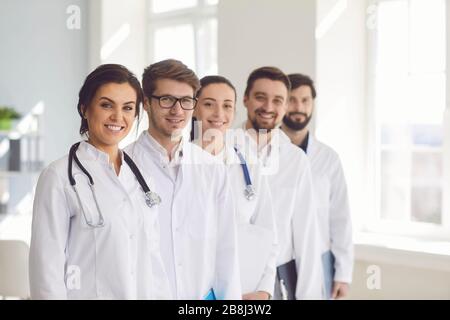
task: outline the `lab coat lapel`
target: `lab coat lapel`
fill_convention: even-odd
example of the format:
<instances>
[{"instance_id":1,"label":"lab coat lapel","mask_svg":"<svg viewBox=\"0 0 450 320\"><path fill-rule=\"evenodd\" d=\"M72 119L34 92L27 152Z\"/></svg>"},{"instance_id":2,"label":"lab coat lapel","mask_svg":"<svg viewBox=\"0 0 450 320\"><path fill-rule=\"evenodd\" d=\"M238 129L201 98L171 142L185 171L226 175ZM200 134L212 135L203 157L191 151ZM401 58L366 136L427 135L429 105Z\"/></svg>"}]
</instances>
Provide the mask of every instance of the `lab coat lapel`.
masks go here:
<instances>
[{"instance_id":1,"label":"lab coat lapel","mask_svg":"<svg viewBox=\"0 0 450 320\"><path fill-rule=\"evenodd\" d=\"M308 140L307 155L312 158L316 154L317 150L317 142L315 138L311 132L309 132L308 136Z\"/></svg>"},{"instance_id":2,"label":"lab coat lapel","mask_svg":"<svg viewBox=\"0 0 450 320\"><path fill-rule=\"evenodd\" d=\"M186 188L186 183L183 181L194 181L195 177L192 177L192 170L188 167L191 166L195 163L192 156L192 152L190 142L182 141L182 145L180 150L182 150L182 155L179 166L178 173L175 185L174 198L176 198L177 194L181 192L185 194L190 194L183 188ZM188 203L188 199L182 198L186 205L184 210L179 210L177 213L177 218L180 224L184 226L186 216L189 210L187 205Z\"/></svg>"}]
</instances>

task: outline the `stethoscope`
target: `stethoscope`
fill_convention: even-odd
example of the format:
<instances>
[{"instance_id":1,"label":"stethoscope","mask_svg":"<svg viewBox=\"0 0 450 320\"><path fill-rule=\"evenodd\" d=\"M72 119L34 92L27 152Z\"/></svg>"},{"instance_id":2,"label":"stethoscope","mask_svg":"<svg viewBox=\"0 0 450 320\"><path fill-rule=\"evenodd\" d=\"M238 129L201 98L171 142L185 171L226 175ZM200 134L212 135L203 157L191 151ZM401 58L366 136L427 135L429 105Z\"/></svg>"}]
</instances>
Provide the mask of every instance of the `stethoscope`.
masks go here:
<instances>
[{"instance_id":1,"label":"stethoscope","mask_svg":"<svg viewBox=\"0 0 450 320\"><path fill-rule=\"evenodd\" d=\"M244 194L247 199L247 200L251 201L251 200L255 199L256 195L255 191L253 187L252 183L247 164L243 156L236 146L234 149L236 153L239 158L240 162L243 172L246 186L244 190Z\"/></svg>"},{"instance_id":2,"label":"stethoscope","mask_svg":"<svg viewBox=\"0 0 450 320\"><path fill-rule=\"evenodd\" d=\"M99 206L94 185L94 181L92 177L82 164L76 154L76 150L79 148L80 142L76 143L70 148L68 162L68 177L71 185L74 190L80 207L86 222L89 227L96 228L103 227L105 224L102 212ZM89 218L88 218L83 206L80 196L77 189L75 180L72 173L73 160L89 180L89 184L99 216L97 224L95 223ZM138 181L145 195L145 203L151 208L156 205L160 204L162 200L158 194L150 190L141 173L133 161L123 150L124 160L128 165Z\"/></svg>"}]
</instances>

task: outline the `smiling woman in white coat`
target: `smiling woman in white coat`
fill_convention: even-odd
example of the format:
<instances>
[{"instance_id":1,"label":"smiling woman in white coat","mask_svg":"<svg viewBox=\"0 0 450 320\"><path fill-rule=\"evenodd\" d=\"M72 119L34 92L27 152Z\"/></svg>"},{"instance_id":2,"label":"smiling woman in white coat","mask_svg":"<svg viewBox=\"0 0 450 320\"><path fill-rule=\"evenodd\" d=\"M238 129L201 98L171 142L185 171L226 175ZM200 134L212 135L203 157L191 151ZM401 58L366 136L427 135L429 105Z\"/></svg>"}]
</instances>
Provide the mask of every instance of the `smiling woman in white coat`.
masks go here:
<instances>
[{"instance_id":1,"label":"smiling woman in white coat","mask_svg":"<svg viewBox=\"0 0 450 320\"><path fill-rule=\"evenodd\" d=\"M88 75L79 93L78 111L81 117L80 134L87 138L72 146L68 155L52 163L41 173L36 189L33 210L32 235L30 253L30 286L32 299L171 299L167 276L164 270L159 248L158 204L154 199L158 197L153 191L154 181L142 178L140 171L125 153L119 149L118 144L129 132L139 112L142 96L142 91L139 82L129 70L120 65L110 64L100 66Z\"/></svg>"},{"instance_id":2,"label":"smiling woman in white coat","mask_svg":"<svg viewBox=\"0 0 450 320\"><path fill-rule=\"evenodd\" d=\"M226 135L233 136L231 129L235 113L236 93L234 86L226 78L219 76L208 76L200 79L201 87L197 95L199 101L194 113L196 120L195 125L202 130L197 130L200 135L197 140L202 147L225 163L232 186L234 203L236 208L236 218L237 222L239 259L242 290L244 300L269 299L273 294L276 269L277 247L276 227L269 187L266 177L261 174L260 166L257 161L250 161L248 156L241 146L232 139L227 143Z\"/></svg>"}]
</instances>

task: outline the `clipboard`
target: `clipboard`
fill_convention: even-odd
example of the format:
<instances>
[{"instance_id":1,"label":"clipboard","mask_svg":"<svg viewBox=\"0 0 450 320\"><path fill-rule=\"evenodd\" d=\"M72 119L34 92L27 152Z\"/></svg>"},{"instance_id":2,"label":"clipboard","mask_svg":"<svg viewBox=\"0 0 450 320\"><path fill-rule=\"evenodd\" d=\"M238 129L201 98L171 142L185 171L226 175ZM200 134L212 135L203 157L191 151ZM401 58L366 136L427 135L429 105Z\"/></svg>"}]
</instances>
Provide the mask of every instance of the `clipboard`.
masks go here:
<instances>
[{"instance_id":1,"label":"clipboard","mask_svg":"<svg viewBox=\"0 0 450 320\"><path fill-rule=\"evenodd\" d=\"M330 249L322 254L322 262L324 274L324 278L325 296L327 300L331 299L331 297L333 285L335 273L335 258Z\"/></svg>"},{"instance_id":2,"label":"clipboard","mask_svg":"<svg viewBox=\"0 0 450 320\"><path fill-rule=\"evenodd\" d=\"M297 281L297 271L295 261L294 259L286 263L277 267L277 280L279 281L281 293L282 300L296 300L295 296Z\"/></svg>"},{"instance_id":3,"label":"clipboard","mask_svg":"<svg viewBox=\"0 0 450 320\"><path fill-rule=\"evenodd\" d=\"M213 289L211 288L205 296L203 300L217 300Z\"/></svg>"}]
</instances>

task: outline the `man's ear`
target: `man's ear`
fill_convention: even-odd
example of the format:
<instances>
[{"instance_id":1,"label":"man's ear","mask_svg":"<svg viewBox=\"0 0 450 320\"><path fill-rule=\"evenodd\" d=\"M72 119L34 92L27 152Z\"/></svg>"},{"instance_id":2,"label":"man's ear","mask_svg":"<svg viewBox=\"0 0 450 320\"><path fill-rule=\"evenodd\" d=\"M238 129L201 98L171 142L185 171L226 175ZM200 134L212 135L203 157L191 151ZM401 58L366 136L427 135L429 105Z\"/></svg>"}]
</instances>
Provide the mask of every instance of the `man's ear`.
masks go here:
<instances>
[{"instance_id":1,"label":"man's ear","mask_svg":"<svg viewBox=\"0 0 450 320\"><path fill-rule=\"evenodd\" d=\"M248 100L248 96L246 95L244 95L243 99L243 103L246 109L247 107L248 109L247 104Z\"/></svg>"},{"instance_id":2,"label":"man's ear","mask_svg":"<svg viewBox=\"0 0 450 320\"><path fill-rule=\"evenodd\" d=\"M143 107L146 112L150 112L150 101L147 96L146 98L145 96L144 100Z\"/></svg>"}]
</instances>

